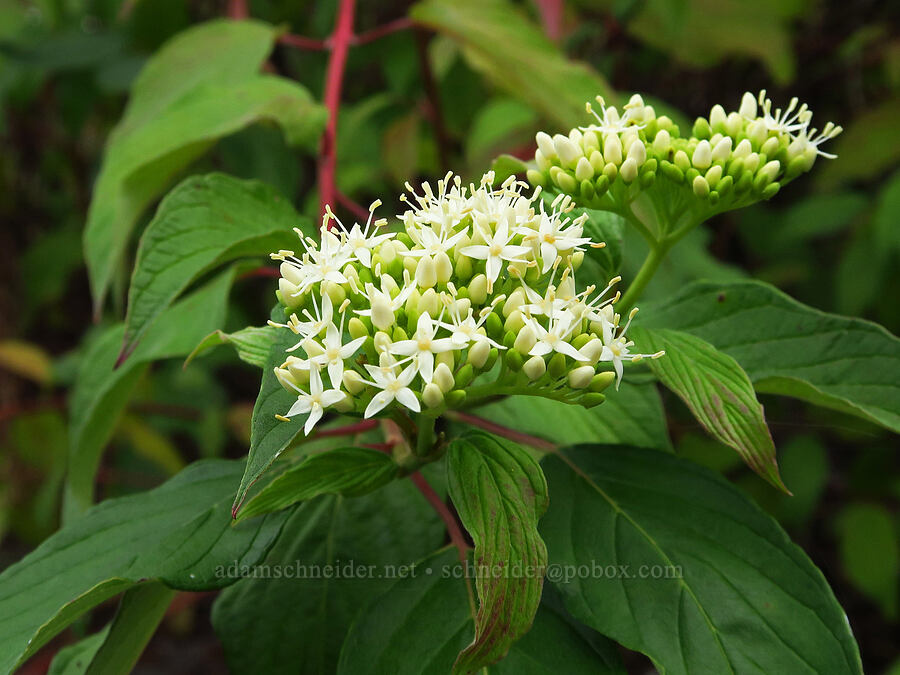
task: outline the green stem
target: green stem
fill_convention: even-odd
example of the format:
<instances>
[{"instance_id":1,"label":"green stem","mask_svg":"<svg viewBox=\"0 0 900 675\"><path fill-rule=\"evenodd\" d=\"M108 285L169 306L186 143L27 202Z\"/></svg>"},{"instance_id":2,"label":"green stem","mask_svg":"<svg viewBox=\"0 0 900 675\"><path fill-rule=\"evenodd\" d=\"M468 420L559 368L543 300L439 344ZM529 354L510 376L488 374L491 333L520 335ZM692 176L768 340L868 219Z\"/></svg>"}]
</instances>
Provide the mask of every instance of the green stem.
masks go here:
<instances>
[{"instance_id":1,"label":"green stem","mask_svg":"<svg viewBox=\"0 0 900 675\"><path fill-rule=\"evenodd\" d=\"M644 261L637 275L617 305L616 310L624 316L636 303L643 293L647 285L654 275L667 254L671 244L668 239L650 246L650 251Z\"/></svg>"},{"instance_id":2,"label":"green stem","mask_svg":"<svg viewBox=\"0 0 900 675\"><path fill-rule=\"evenodd\" d=\"M435 418L428 415L418 415L418 427L415 452L418 457L423 457L429 455L434 444L434 434Z\"/></svg>"}]
</instances>

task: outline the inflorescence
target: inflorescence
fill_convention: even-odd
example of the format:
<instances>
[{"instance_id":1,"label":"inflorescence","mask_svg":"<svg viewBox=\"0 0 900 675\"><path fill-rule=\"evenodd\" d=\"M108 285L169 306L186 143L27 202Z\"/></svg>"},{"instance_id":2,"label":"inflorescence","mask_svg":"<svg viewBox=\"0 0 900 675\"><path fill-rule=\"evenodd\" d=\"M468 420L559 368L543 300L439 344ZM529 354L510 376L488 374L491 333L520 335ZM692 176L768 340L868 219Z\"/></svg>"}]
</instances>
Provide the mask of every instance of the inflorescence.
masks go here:
<instances>
[{"instance_id":1,"label":"inflorescence","mask_svg":"<svg viewBox=\"0 0 900 675\"><path fill-rule=\"evenodd\" d=\"M581 206L625 211L640 192L658 193L658 210L671 210L671 204L683 197L668 189L654 190L660 180L685 189L695 204L687 204L683 210L697 209L703 217L774 196L784 183L811 169L817 157L834 158L819 147L842 132L841 127L829 122L820 131L812 127L812 111L794 97L785 109L774 109L764 90L757 96L746 92L737 111L727 112L720 104L713 107L708 118L697 118L690 137L682 137L678 126L666 115L657 116L651 105L646 105L640 95L634 94L621 113L598 96L599 114L588 102L587 109L595 118L595 123L570 130L569 135L537 133L536 167L527 172L532 185L550 187L575 197Z\"/></svg>"},{"instance_id":2,"label":"inflorescence","mask_svg":"<svg viewBox=\"0 0 900 675\"><path fill-rule=\"evenodd\" d=\"M307 414L304 429L308 435L327 408L368 417L404 410L433 415L500 395L517 393L543 396L590 407L603 401L602 390L622 377L623 363L654 355L633 354L625 333L636 309L631 311L624 325L614 310L616 276L602 290L591 284L579 292L574 279L587 247L603 247L584 235L585 216L571 217L573 199L561 194L547 208L539 187L526 195L527 184L511 178L495 189L493 173L487 173L478 185L466 185L451 173L437 183L436 191L426 182L418 195L408 184L409 196L400 197L411 207L399 218L403 231L388 231L386 221L373 219L379 201L372 205L367 223L347 228L327 209L318 242L297 230L303 250L271 254L281 264L278 297L289 317L282 325L298 336L284 363L274 370L281 384L298 398L282 419Z\"/></svg>"}]
</instances>

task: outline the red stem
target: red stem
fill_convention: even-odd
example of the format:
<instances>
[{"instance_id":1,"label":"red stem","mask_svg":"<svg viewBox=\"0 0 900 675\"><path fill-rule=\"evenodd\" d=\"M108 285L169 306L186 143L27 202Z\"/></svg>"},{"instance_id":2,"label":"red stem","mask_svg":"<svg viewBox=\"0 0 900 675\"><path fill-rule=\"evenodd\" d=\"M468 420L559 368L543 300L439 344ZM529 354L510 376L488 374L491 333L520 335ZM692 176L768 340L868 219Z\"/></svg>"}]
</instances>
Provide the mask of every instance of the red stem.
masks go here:
<instances>
[{"instance_id":1,"label":"red stem","mask_svg":"<svg viewBox=\"0 0 900 675\"><path fill-rule=\"evenodd\" d=\"M302 49L318 51L329 49L329 44L327 40L320 40L292 34L286 34L278 37L278 42L284 45Z\"/></svg>"},{"instance_id":2,"label":"red stem","mask_svg":"<svg viewBox=\"0 0 900 675\"><path fill-rule=\"evenodd\" d=\"M353 26L355 7L355 0L340 0L335 28L330 40L332 48L327 70L324 99L325 105L329 112L329 120L322 139L319 167L320 213L324 214L326 205L334 204L337 196L336 181L336 158L337 120L348 50L353 37Z\"/></svg>"},{"instance_id":3,"label":"red stem","mask_svg":"<svg viewBox=\"0 0 900 675\"><path fill-rule=\"evenodd\" d=\"M563 0L537 0L537 2L545 32L550 39L557 42L562 36Z\"/></svg>"},{"instance_id":4,"label":"red stem","mask_svg":"<svg viewBox=\"0 0 900 675\"><path fill-rule=\"evenodd\" d=\"M463 412L453 412L450 416L468 424L484 429L499 436L521 443L529 445L540 450L548 451L555 451L558 446L544 439L517 431L471 414Z\"/></svg>"},{"instance_id":5,"label":"red stem","mask_svg":"<svg viewBox=\"0 0 900 675\"><path fill-rule=\"evenodd\" d=\"M267 277L277 278L281 276L279 268L275 267L267 267L263 266L250 270L239 275L239 279L242 279L258 277Z\"/></svg>"},{"instance_id":6,"label":"red stem","mask_svg":"<svg viewBox=\"0 0 900 675\"><path fill-rule=\"evenodd\" d=\"M425 498L436 511L446 526L452 543L458 549L460 560L465 562L466 552L470 549L458 521L448 507L419 472L410 473L410 478Z\"/></svg>"},{"instance_id":7,"label":"red stem","mask_svg":"<svg viewBox=\"0 0 900 675\"><path fill-rule=\"evenodd\" d=\"M247 19L249 16L248 6L246 0L230 0L227 13L230 18L238 20Z\"/></svg>"},{"instance_id":8,"label":"red stem","mask_svg":"<svg viewBox=\"0 0 900 675\"><path fill-rule=\"evenodd\" d=\"M336 197L339 204L340 204L353 213L357 219L361 219L364 224L367 221L370 215L368 210L361 205L351 199L339 190L336 190Z\"/></svg>"},{"instance_id":9,"label":"red stem","mask_svg":"<svg viewBox=\"0 0 900 675\"><path fill-rule=\"evenodd\" d=\"M315 434L315 438L335 437L352 435L370 430L378 426L378 420L370 419L347 425L330 429L324 429L319 431Z\"/></svg>"}]
</instances>

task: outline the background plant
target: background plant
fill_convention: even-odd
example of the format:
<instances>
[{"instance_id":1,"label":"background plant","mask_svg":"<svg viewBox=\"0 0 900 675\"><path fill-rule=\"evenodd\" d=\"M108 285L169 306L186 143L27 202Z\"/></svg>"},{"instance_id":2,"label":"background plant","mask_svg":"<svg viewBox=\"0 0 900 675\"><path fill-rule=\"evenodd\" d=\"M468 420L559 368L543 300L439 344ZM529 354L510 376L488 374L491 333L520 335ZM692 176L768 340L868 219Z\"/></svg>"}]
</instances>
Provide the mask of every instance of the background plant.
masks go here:
<instances>
[{"instance_id":1,"label":"background plant","mask_svg":"<svg viewBox=\"0 0 900 675\"><path fill-rule=\"evenodd\" d=\"M747 269L815 308L872 317L896 332L896 305L890 293L896 253L892 214L896 212L895 49L886 16L862 6L717 5L715 18L697 4L650 3L596 7L532 5L423 3L409 12L399 6L357 7L318 3L309 14L273 4L248 9L274 26L285 20L295 35L333 35L328 46L254 24L233 29L204 26L178 40L189 51L173 70L135 72L164 39L229 9L164 3L4 6L0 84L4 97L3 219L9 294L2 315L10 318L2 361L18 375L3 386L10 561L54 531L63 485L68 519L93 502L96 476L104 497L145 490L199 456L243 456L259 372L237 365L226 350L216 350L182 371L179 362L215 329L251 363L266 359L238 329L264 323L273 285L261 256L280 247L297 221L291 202L316 222L321 202L340 203L345 221L356 217L354 204L400 194L404 180L467 167L476 178L501 151L529 157L535 130L564 131L585 121L582 104L598 93L615 100L606 78L620 90L648 92L686 112L706 115L714 102L737 104L744 89L791 83L781 101L794 93L848 128L833 146L842 159L792 184L771 202L715 219L674 247L644 296L669 301L644 315L650 328L684 329L735 358L762 396L791 501L743 470L734 453L705 438L687 410L664 391L670 418L665 424L654 385L635 381L588 414L562 407L559 432L527 424L550 411L535 399L502 401L472 414L524 434L539 449L586 441L675 450L721 471L776 515L825 572L846 610L872 670L888 667L896 641L896 459L883 428L897 424L889 384L860 402L858 381L897 371L867 350L879 333L867 324L823 316L740 280ZM267 554L274 560L336 555L368 560L419 559L440 544L443 527L406 480L373 497L311 501L281 521L268 517L255 540L218 539L231 558ZM797 357L783 341L763 356L694 308L718 304L724 288L727 301L758 309L729 318L743 336L763 326L767 341L819 329L853 342L830 358L868 357L869 363L828 368L820 378L782 370L771 354ZM148 539L148 551L175 545L177 529L227 510L240 470L186 475L168 487L185 511L157 522L161 540ZM228 636L249 633L255 621L243 608L284 594L275 583L244 580L220 596L213 618L236 670L249 651ZM634 278L646 244L620 222L596 219L608 246L594 260L605 274ZM169 589L151 584L127 593L112 631L122 631L138 615L135 646L148 640L171 598ZM178 595L147 658L169 639L202 647L206 596ZM137 253L136 269L161 270L174 261L151 257L153 236L193 253L171 268L164 289L133 277L125 305L134 232L151 219ZM127 328L92 329L81 262L80 231L87 221L85 254L92 269L94 305L111 321L129 312ZM207 587L173 561L168 569L147 558L132 578L154 577L182 589ZM102 629L112 615L110 604L77 623L37 658L46 660L64 641ZM296 662L298 645L254 635L253 644L276 662ZM199 251L190 234L230 221L236 226L215 251ZM335 662L342 638L310 640L310 671ZM92 547L92 567L101 575L92 603L125 590L101 577L122 572L115 560L105 569ZM318 136L328 117L318 100L341 113L318 158ZM392 439L323 436L314 443L320 448ZM353 613L338 599L324 613L346 627ZM792 395L856 414L842 416L769 393ZM335 589L357 599L382 592L374 585ZM311 621L291 631L333 635L326 622ZM309 538L299 543L275 537L302 524ZM152 207L185 170L197 176ZM560 634L557 616L539 614L537 627ZM213 170L272 183L275 189L207 173ZM403 532L410 539L368 540L361 533ZM569 480L564 470L550 463L550 483ZM123 341L136 349L113 372ZM136 316L141 291L155 312ZM708 279L690 295L677 295L693 279ZM541 530L559 522L551 506ZM255 257L257 261L232 271L227 264ZM133 94L119 122L125 90ZM587 465L607 476L616 467ZM104 658L134 659L103 649ZM427 475L439 493L441 474ZM311 443L288 456L298 460Z\"/></svg>"}]
</instances>

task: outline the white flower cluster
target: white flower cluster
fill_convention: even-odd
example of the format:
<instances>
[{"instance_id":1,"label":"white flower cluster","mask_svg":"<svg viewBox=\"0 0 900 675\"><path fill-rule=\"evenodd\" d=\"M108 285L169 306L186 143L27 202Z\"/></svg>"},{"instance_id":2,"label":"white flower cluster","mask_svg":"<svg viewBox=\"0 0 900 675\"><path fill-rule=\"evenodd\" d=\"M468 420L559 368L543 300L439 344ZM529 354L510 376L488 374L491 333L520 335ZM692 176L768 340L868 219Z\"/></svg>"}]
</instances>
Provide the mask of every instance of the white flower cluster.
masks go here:
<instances>
[{"instance_id":1,"label":"white flower cluster","mask_svg":"<svg viewBox=\"0 0 900 675\"><path fill-rule=\"evenodd\" d=\"M772 103L763 90L758 96L746 92L737 111L727 112L720 104L713 107L708 118L697 118L690 137L681 137L678 126L666 115L660 116L635 93L621 113L598 96L600 114L588 102L587 109L596 119L596 124L572 129L568 135L537 133L536 167L527 173L532 185L551 186L576 197L581 205L616 210L632 202L637 191L650 189L659 177L691 189L695 198L719 211L741 206L773 196L785 182L810 169L818 156L834 158L819 147L842 132L840 128L829 121L820 132L812 126L812 111L794 97L785 109L772 109Z\"/></svg>"},{"instance_id":2,"label":"white flower cluster","mask_svg":"<svg viewBox=\"0 0 900 675\"><path fill-rule=\"evenodd\" d=\"M524 393L547 396L584 405L595 405L604 399L599 392L623 374L623 362L639 360L625 334L633 312L623 327L613 309L615 278L599 293L594 285L577 292L574 274L583 259L585 246L602 247L584 234L585 217L571 218L572 200L561 195L547 209L539 189L525 195L527 185L511 178L498 188L492 187L494 176L489 172L477 187L449 174L433 188L427 183L401 198L411 206L399 219L404 231L387 231L385 220L374 220L375 202L365 225L348 229L327 209L318 242L299 231L302 252L280 251L271 256L281 262L278 296L289 317L285 323L270 323L290 329L299 339L275 373L283 386L298 397L286 416L307 415L304 429L308 435L328 407L369 417L401 407L437 415L446 409L501 394Z\"/></svg>"}]
</instances>

